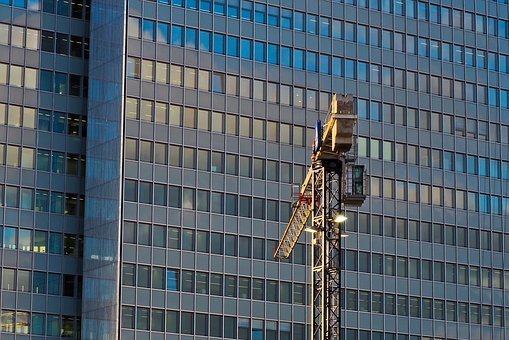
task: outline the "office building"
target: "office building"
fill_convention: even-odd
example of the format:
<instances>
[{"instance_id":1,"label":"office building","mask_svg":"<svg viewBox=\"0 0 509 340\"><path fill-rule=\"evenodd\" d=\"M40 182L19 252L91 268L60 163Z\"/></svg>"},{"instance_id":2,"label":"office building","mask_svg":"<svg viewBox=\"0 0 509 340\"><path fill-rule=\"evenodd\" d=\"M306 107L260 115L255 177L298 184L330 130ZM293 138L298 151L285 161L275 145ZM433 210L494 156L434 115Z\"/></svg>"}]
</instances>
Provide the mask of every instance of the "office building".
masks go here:
<instances>
[{"instance_id":1,"label":"office building","mask_svg":"<svg viewBox=\"0 0 509 340\"><path fill-rule=\"evenodd\" d=\"M0 0L0 204L2 289L0 330L2 338L81 337L87 339L157 339L170 338L309 339L310 307L309 236L303 236L288 261L273 261L272 254L291 214L291 186L302 182L309 166L314 123L325 116L332 93L351 93L357 98L359 163L366 164L371 195L359 210L349 212L343 258L343 333L346 339L506 339L509 318L509 228L507 218L509 211L509 7L506 0L447 1L377 0L311 1L168 0L90 1L34 0Z\"/></svg>"}]
</instances>

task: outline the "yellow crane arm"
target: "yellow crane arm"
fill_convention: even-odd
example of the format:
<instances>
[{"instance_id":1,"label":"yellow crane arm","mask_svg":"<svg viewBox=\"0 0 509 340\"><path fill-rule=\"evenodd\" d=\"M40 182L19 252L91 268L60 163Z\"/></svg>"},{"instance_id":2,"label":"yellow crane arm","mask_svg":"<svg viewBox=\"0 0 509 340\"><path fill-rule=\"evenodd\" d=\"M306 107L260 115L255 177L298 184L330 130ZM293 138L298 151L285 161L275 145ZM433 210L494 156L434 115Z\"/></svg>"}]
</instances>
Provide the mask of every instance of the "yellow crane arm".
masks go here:
<instances>
[{"instance_id":1,"label":"yellow crane arm","mask_svg":"<svg viewBox=\"0 0 509 340\"><path fill-rule=\"evenodd\" d=\"M356 120L356 116L354 112L353 99L351 95L340 96L334 95L329 108L327 116L327 121L324 126L320 136L316 136L314 148L313 161L328 159L337 159L351 148L353 132ZM289 222L274 254L274 258L278 259L287 258L295 246L299 237L304 229L306 223L313 211L312 202L312 179L313 171L310 166L300 192L299 199L296 204Z\"/></svg>"},{"instance_id":2,"label":"yellow crane arm","mask_svg":"<svg viewBox=\"0 0 509 340\"><path fill-rule=\"evenodd\" d=\"M288 258L296 244L298 239L304 228L306 223L312 212L312 186L311 184L312 170L310 167L300 191L299 197L296 203L292 214L284 233L274 254L274 258L279 259Z\"/></svg>"}]
</instances>

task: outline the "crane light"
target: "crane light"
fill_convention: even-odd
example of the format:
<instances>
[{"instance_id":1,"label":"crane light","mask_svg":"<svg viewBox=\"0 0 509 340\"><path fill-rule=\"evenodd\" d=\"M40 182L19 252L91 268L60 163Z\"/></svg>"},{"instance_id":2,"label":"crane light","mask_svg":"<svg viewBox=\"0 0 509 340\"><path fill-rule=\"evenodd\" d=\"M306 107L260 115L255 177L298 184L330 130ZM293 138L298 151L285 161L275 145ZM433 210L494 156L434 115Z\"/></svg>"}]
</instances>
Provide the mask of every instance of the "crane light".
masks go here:
<instances>
[{"instance_id":1,"label":"crane light","mask_svg":"<svg viewBox=\"0 0 509 340\"><path fill-rule=\"evenodd\" d=\"M334 222L337 223L341 223L345 222L348 218L344 214L340 214L338 215L334 218Z\"/></svg>"}]
</instances>

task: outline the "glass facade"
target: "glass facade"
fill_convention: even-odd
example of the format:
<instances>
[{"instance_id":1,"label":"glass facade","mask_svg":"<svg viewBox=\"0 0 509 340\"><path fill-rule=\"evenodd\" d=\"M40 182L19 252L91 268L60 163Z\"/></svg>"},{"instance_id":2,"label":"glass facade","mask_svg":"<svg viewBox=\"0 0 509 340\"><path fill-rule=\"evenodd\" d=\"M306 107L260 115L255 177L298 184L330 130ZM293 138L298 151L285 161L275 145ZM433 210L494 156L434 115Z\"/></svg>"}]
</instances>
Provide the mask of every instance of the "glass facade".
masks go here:
<instances>
[{"instance_id":1,"label":"glass facade","mask_svg":"<svg viewBox=\"0 0 509 340\"><path fill-rule=\"evenodd\" d=\"M271 258L291 214L291 185L301 185L309 165L315 120L324 119L333 93L352 93L356 99L359 162L367 166L370 195L361 209L349 211L343 253L342 327L345 339L508 339L509 239L509 5L506 0L451 1L385 0L284 1L216 0L96 0L34 0L0 0L0 336L81 337L88 339L153 338L309 339L310 319L309 239L304 234L288 260L276 261Z\"/></svg>"},{"instance_id":2,"label":"glass facade","mask_svg":"<svg viewBox=\"0 0 509 340\"><path fill-rule=\"evenodd\" d=\"M82 262L84 244L83 231L83 219L85 207L85 184L87 117L90 1L1 0L0 5L0 277L1 282L0 303L0 338L29 337L80 337L82 322L82 291L83 283Z\"/></svg>"}]
</instances>

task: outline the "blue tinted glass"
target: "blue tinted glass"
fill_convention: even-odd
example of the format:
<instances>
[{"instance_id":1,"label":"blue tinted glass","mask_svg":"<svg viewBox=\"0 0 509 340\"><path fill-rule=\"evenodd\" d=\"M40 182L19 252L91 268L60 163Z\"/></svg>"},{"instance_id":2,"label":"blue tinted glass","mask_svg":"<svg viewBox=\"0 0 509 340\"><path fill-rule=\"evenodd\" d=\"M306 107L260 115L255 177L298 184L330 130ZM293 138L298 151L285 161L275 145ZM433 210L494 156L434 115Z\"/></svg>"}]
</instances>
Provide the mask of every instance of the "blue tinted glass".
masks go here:
<instances>
[{"instance_id":1,"label":"blue tinted glass","mask_svg":"<svg viewBox=\"0 0 509 340\"><path fill-rule=\"evenodd\" d=\"M370 105L370 119L376 121L381 121L380 104L381 103L375 102L371 102Z\"/></svg>"},{"instance_id":2,"label":"blue tinted glass","mask_svg":"<svg viewBox=\"0 0 509 340\"><path fill-rule=\"evenodd\" d=\"M506 38L508 37L507 30L507 22L504 20L499 19L498 22L498 36L502 38Z\"/></svg>"},{"instance_id":3,"label":"blue tinted glass","mask_svg":"<svg viewBox=\"0 0 509 340\"><path fill-rule=\"evenodd\" d=\"M368 101L363 99L358 99L357 102L357 110L359 118L367 119L368 117Z\"/></svg>"},{"instance_id":4,"label":"blue tinted glass","mask_svg":"<svg viewBox=\"0 0 509 340\"><path fill-rule=\"evenodd\" d=\"M451 61L451 45L446 43L442 43L442 59L445 61Z\"/></svg>"},{"instance_id":5,"label":"blue tinted glass","mask_svg":"<svg viewBox=\"0 0 509 340\"><path fill-rule=\"evenodd\" d=\"M167 290L173 291L177 291L178 289L178 273L174 270L168 270L167 273Z\"/></svg>"},{"instance_id":6,"label":"blue tinted glass","mask_svg":"<svg viewBox=\"0 0 509 340\"><path fill-rule=\"evenodd\" d=\"M174 25L172 26L171 35L171 41L172 45L179 46L183 46L183 27Z\"/></svg>"},{"instance_id":7,"label":"blue tinted glass","mask_svg":"<svg viewBox=\"0 0 509 340\"><path fill-rule=\"evenodd\" d=\"M56 254L61 254L62 252L62 234L58 233L51 232L50 234L49 241L49 253Z\"/></svg>"},{"instance_id":8,"label":"blue tinted glass","mask_svg":"<svg viewBox=\"0 0 509 340\"><path fill-rule=\"evenodd\" d=\"M230 0L232 1L228 1L228 16L234 18L239 18L239 7L238 0Z\"/></svg>"},{"instance_id":9,"label":"blue tinted glass","mask_svg":"<svg viewBox=\"0 0 509 340\"><path fill-rule=\"evenodd\" d=\"M15 250L17 247L17 238L16 233L17 235L17 229L15 228L5 227L4 229L3 248L5 248Z\"/></svg>"},{"instance_id":10,"label":"blue tinted glass","mask_svg":"<svg viewBox=\"0 0 509 340\"><path fill-rule=\"evenodd\" d=\"M498 70L497 69L497 55L493 53L488 53L488 69L494 71Z\"/></svg>"},{"instance_id":11,"label":"blue tinted glass","mask_svg":"<svg viewBox=\"0 0 509 340\"><path fill-rule=\"evenodd\" d=\"M10 0L0 0L0 4L10 5Z\"/></svg>"},{"instance_id":12,"label":"blue tinted glass","mask_svg":"<svg viewBox=\"0 0 509 340\"><path fill-rule=\"evenodd\" d=\"M320 55L319 58L320 62L319 63L319 69L320 73L326 74L330 74L330 57L327 55Z\"/></svg>"},{"instance_id":13,"label":"blue tinted glass","mask_svg":"<svg viewBox=\"0 0 509 340\"><path fill-rule=\"evenodd\" d=\"M489 93L488 91L489 96L488 100L489 98L488 104L493 106L497 106L497 89L495 88L489 88Z\"/></svg>"},{"instance_id":14,"label":"blue tinted glass","mask_svg":"<svg viewBox=\"0 0 509 340\"><path fill-rule=\"evenodd\" d=\"M357 77L359 80L368 81L368 67L367 63L362 62L358 62L358 72Z\"/></svg>"},{"instance_id":15,"label":"blue tinted glass","mask_svg":"<svg viewBox=\"0 0 509 340\"><path fill-rule=\"evenodd\" d=\"M241 58L248 59L252 59L252 41L247 39L241 39Z\"/></svg>"},{"instance_id":16,"label":"blue tinted glass","mask_svg":"<svg viewBox=\"0 0 509 340\"><path fill-rule=\"evenodd\" d=\"M490 173L491 177L496 178L500 178L500 162L497 160L490 160Z\"/></svg>"},{"instance_id":17,"label":"blue tinted glass","mask_svg":"<svg viewBox=\"0 0 509 340\"><path fill-rule=\"evenodd\" d=\"M415 0L406 0L406 16L411 18L415 18Z\"/></svg>"},{"instance_id":18,"label":"blue tinted glass","mask_svg":"<svg viewBox=\"0 0 509 340\"><path fill-rule=\"evenodd\" d=\"M61 279L60 274L55 274L49 273L48 276L48 294L53 295L60 295L60 283Z\"/></svg>"},{"instance_id":19,"label":"blue tinted glass","mask_svg":"<svg viewBox=\"0 0 509 340\"><path fill-rule=\"evenodd\" d=\"M53 128L53 132L60 133L64 133L65 131L66 121L66 117L65 113L59 112L53 112L53 121L52 126Z\"/></svg>"},{"instance_id":20,"label":"blue tinted glass","mask_svg":"<svg viewBox=\"0 0 509 340\"><path fill-rule=\"evenodd\" d=\"M477 160L475 156L467 156L467 172L470 174L477 174Z\"/></svg>"},{"instance_id":21,"label":"blue tinted glass","mask_svg":"<svg viewBox=\"0 0 509 340\"><path fill-rule=\"evenodd\" d=\"M274 26L277 27L279 26L279 8L271 6L269 6L268 13L268 25Z\"/></svg>"},{"instance_id":22,"label":"blue tinted glass","mask_svg":"<svg viewBox=\"0 0 509 340\"><path fill-rule=\"evenodd\" d=\"M40 81L39 85L41 90L44 91L52 92L53 90L53 73L50 71L41 70L40 73Z\"/></svg>"},{"instance_id":23,"label":"blue tinted glass","mask_svg":"<svg viewBox=\"0 0 509 340\"><path fill-rule=\"evenodd\" d=\"M317 34L317 16L308 14L307 17L307 29L308 33Z\"/></svg>"},{"instance_id":24,"label":"blue tinted glass","mask_svg":"<svg viewBox=\"0 0 509 340\"><path fill-rule=\"evenodd\" d=\"M211 39L212 35L211 32L204 31L200 31L200 50L210 52L211 50Z\"/></svg>"},{"instance_id":25,"label":"blue tinted glass","mask_svg":"<svg viewBox=\"0 0 509 340\"><path fill-rule=\"evenodd\" d=\"M263 62L267 61L265 59L266 54L265 51L265 43L257 41L255 41L254 49L255 53L255 60L261 62Z\"/></svg>"},{"instance_id":26,"label":"blue tinted glass","mask_svg":"<svg viewBox=\"0 0 509 340\"><path fill-rule=\"evenodd\" d=\"M169 25L164 23L159 22L157 25L157 34L156 39L158 42L165 43L170 43L169 36Z\"/></svg>"},{"instance_id":27,"label":"blue tinted glass","mask_svg":"<svg viewBox=\"0 0 509 340\"><path fill-rule=\"evenodd\" d=\"M69 0L57 0L57 14L67 16L69 16Z\"/></svg>"},{"instance_id":28,"label":"blue tinted glass","mask_svg":"<svg viewBox=\"0 0 509 340\"><path fill-rule=\"evenodd\" d=\"M252 19L252 2L247 1L243 0L245 1L242 1L242 19L251 21Z\"/></svg>"},{"instance_id":29,"label":"blue tinted glass","mask_svg":"<svg viewBox=\"0 0 509 340\"><path fill-rule=\"evenodd\" d=\"M292 27L292 21L293 13L291 10L287 9L282 9L281 26L283 28L291 29Z\"/></svg>"},{"instance_id":30,"label":"blue tinted glass","mask_svg":"<svg viewBox=\"0 0 509 340\"><path fill-rule=\"evenodd\" d=\"M292 52L291 48L283 46L281 46L281 59L280 57L281 65L283 66L292 67Z\"/></svg>"},{"instance_id":31,"label":"blue tinted glass","mask_svg":"<svg viewBox=\"0 0 509 340\"><path fill-rule=\"evenodd\" d=\"M481 176L489 176L489 170L488 159L484 158L479 158L479 168L478 168L480 177Z\"/></svg>"},{"instance_id":32,"label":"blue tinted glass","mask_svg":"<svg viewBox=\"0 0 509 340\"><path fill-rule=\"evenodd\" d=\"M67 74L56 72L55 73L55 83L54 92L60 94L67 94Z\"/></svg>"},{"instance_id":33,"label":"blue tinted glass","mask_svg":"<svg viewBox=\"0 0 509 340\"><path fill-rule=\"evenodd\" d=\"M155 22L153 21L144 19L143 22L143 30L142 35L144 39L151 40L153 41L155 36Z\"/></svg>"},{"instance_id":34,"label":"blue tinted glass","mask_svg":"<svg viewBox=\"0 0 509 340\"><path fill-rule=\"evenodd\" d=\"M268 63L271 64L275 64L275 65L279 64L279 58L278 45L268 44Z\"/></svg>"},{"instance_id":35,"label":"blue tinted glass","mask_svg":"<svg viewBox=\"0 0 509 340\"><path fill-rule=\"evenodd\" d=\"M212 7L211 0L200 0L200 9L201 11L210 12L212 11Z\"/></svg>"},{"instance_id":36,"label":"blue tinted glass","mask_svg":"<svg viewBox=\"0 0 509 340\"><path fill-rule=\"evenodd\" d=\"M296 30L303 31L304 29L304 13L299 12L295 12L294 15L294 29Z\"/></svg>"},{"instance_id":37,"label":"blue tinted glass","mask_svg":"<svg viewBox=\"0 0 509 340\"><path fill-rule=\"evenodd\" d=\"M501 198L496 196L491 196L491 211L496 214L500 214L502 213L501 204Z\"/></svg>"},{"instance_id":38,"label":"blue tinted glass","mask_svg":"<svg viewBox=\"0 0 509 340\"><path fill-rule=\"evenodd\" d=\"M427 20L428 16L428 7L427 9L428 4L423 2L418 2L418 19L425 20Z\"/></svg>"},{"instance_id":39,"label":"blue tinted glass","mask_svg":"<svg viewBox=\"0 0 509 340\"><path fill-rule=\"evenodd\" d=\"M25 8L26 8L26 0L13 0L12 4L14 7Z\"/></svg>"},{"instance_id":40,"label":"blue tinted glass","mask_svg":"<svg viewBox=\"0 0 509 340\"><path fill-rule=\"evenodd\" d=\"M186 7L192 9L197 9L197 0L186 0Z\"/></svg>"},{"instance_id":41,"label":"blue tinted glass","mask_svg":"<svg viewBox=\"0 0 509 340\"><path fill-rule=\"evenodd\" d=\"M500 106L503 108L509 108L509 91L505 90L500 90Z\"/></svg>"},{"instance_id":42,"label":"blue tinted glass","mask_svg":"<svg viewBox=\"0 0 509 340\"><path fill-rule=\"evenodd\" d=\"M43 314L39 314L33 313L32 316L31 333L37 335L44 335L45 333L45 315Z\"/></svg>"},{"instance_id":43,"label":"blue tinted glass","mask_svg":"<svg viewBox=\"0 0 509 340\"><path fill-rule=\"evenodd\" d=\"M346 60L345 62L345 66L344 71L345 69L345 74L346 78L353 79L355 79L355 62L352 60Z\"/></svg>"},{"instance_id":44,"label":"blue tinted glass","mask_svg":"<svg viewBox=\"0 0 509 340\"><path fill-rule=\"evenodd\" d=\"M44 131L50 131L51 127L51 111L44 110L40 109L38 113L38 129Z\"/></svg>"},{"instance_id":45,"label":"blue tinted glass","mask_svg":"<svg viewBox=\"0 0 509 340\"><path fill-rule=\"evenodd\" d=\"M499 55L499 70L500 72L509 73L509 57L504 55Z\"/></svg>"},{"instance_id":46,"label":"blue tinted glass","mask_svg":"<svg viewBox=\"0 0 509 340\"><path fill-rule=\"evenodd\" d=\"M239 45L239 39L235 37L229 36L228 37L227 43L228 55L231 56L238 57Z\"/></svg>"},{"instance_id":47,"label":"blue tinted glass","mask_svg":"<svg viewBox=\"0 0 509 340\"><path fill-rule=\"evenodd\" d=\"M172 5L176 6L183 7L183 0L172 0Z\"/></svg>"},{"instance_id":48,"label":"blue tinted glass","mask_svg":"<svg viewBox=\"0 0 509 340\"><path fill-rule=\"evenodd\" d=\"M343 74L342 69L343 69L342 65L343 65L343 58L333 57L332 72L333 75L338 76L342 76Z\"/></svg>"},{"instance_id":49,"label":"blue tinted glass","mask_svg":"<svg viewBox=\"0 0 509 340\"><path fill-rule=\"evenodd\" d=\"M439 50L439 45L438 41L432 41L434 40L430 41L430 57L436 59L440 59Z\"/></svg>"},{"instance_id":50,"label":"blue tinted glass","mask_svg":"<svg viewBox=\"0 0 509 340\"><path fill-rule=\"evenodd\" d=\"M299 69L303 69L305 68L304 57L304 51L296 49L294 49L294 64L293 62L294 67Z\"/></svg>"},{"instance_id":51,"label":"blue tinted glass","mask_svg":"<svg viewBox=\"0 0 509 340\"><path fill-rule=\"evenodd\" d=\"M195 29L191 28L186 28L186 40L185 47L195 49L197 49L198 41L197 37L198 33L199 32Z\"/></svg>"},{"instance_id":52,"label":"blue tinted glass","mask_svg":"<svg viewBox=\"0 0 509 340\"><path fill-rule=\"evenodd\" d=\"M460 172L465 172L464 161L464 155L462 154L456 154L455 159L455 171Z\"/></svg>"},{"instance_id":53,"label":"blue tinted glass","mask_svg":"<svg viewBox=\"0 0 509 340\"><path fill-rule=\"evenodd\" d=\"M266 6L262 4L258 3L255 3L255 22L263 24L265 24L266 12Z\"/></svg>"},{"instance_id":54,"label":"blue tinted glass","mask_svg":"<svg viewBox=\"0 0 509 340\"><path fill-rule=\"evenodd\" d=\"M502 161L502 178L505 179L509 179L509 162Z\"/></svg>"},{"instance_id":55,"label":"blue tinted glass","mask_svg":"<svg viewBox=\"0 0 509 340\"><path fill-rule=\"evenodd\" d=\"M46 273L42 272L38 272L34 271L33 274L33 285L34 293L43 294L47 293L46 292Z\"/></svg>"},{"instance_id":56,"label":"blue tinted glass","mask_svg":"<svg viewBox=\"0 0 509 340\"><path fill-rule=\"evenodd\" d=\"M225 0L215 0L214 3L214 13L217 14L221 15L225 15L226 11L226 9Z\"/></svg>"},{"instance_id":57,"label":"blue tinted glass","mask_svg":"<svg viewBox=\"0 0 509 340\"><path fill-rule=\"evenodd\" d=\"M316 72L317 70L317 54L313 52L307 52L307 58L306 56L307 64L307 70L310 71Z\"/></svg>"},{"instance_id":58,"label":"blue tinted glass","mask_svg":"<svg viewBox=\"0 0 509 340\"><path fill-rule=\"evenodd\" d=\"M225 55L225 35L223 34L218 33L214 33L214 53L221 54Z\"/></svg>"}]
</instances>

